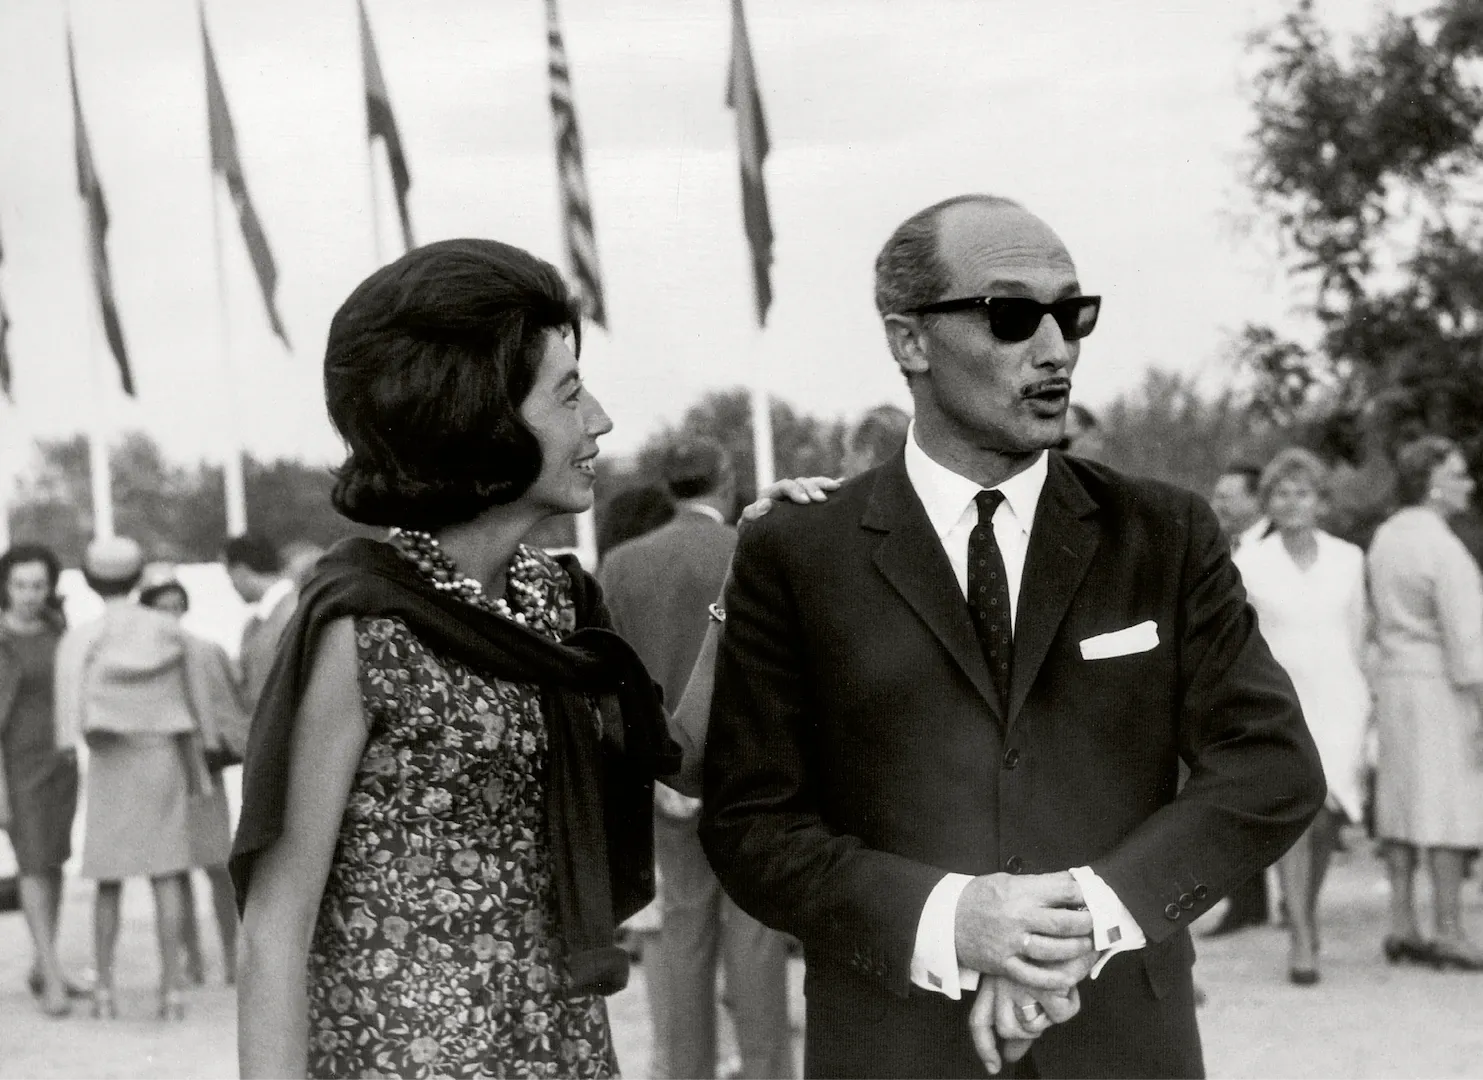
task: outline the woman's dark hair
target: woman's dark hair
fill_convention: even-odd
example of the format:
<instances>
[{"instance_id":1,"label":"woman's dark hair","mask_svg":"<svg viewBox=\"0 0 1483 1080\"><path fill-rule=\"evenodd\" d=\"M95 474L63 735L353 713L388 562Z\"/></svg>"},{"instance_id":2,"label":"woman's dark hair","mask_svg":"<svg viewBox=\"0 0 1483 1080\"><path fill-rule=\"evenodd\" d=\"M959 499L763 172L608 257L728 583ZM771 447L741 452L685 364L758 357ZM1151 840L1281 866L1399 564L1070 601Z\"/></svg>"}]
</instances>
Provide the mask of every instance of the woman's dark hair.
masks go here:
<instances>
[{"instance_id":1,"label":"woman's dark hair","mask_svg":"<svg viewBox=\"0 0 1483 1080\"><path fill-rule=\"evenodd\" d=\"M600 558L616 546L645 534L667 523L676 514L676 503L667 490L655 484L644 484L619 490L609 499L599 514L597 545Z\"/></svg>"},{"instance_id":2,"label":"woman's dark hair","mask_svg":"<svg viewBox=\"0 0 1483 1080\"><path fill-rule=\"evenodd\" d=\"M184 610L189 610L190 602L188 592L179 581L169 580L150 586L142 590L139 597L140 605L150 608L158 608L161 602L166 596L174 594L180 597L184 606Z\"/></svg>"},{"instance_id":3,"label":"woman's dark hair","mask_svg":"<svg viewBox=\"0 0 1483 1080\"><path fill-rule=\"evenodd\" d=\"M549 331L571 332L580 352L580 314L559 273L549 264L520 249L491 240L463 239L437 242L412 251L366 278L340 307L330 326L323 370L329 417L349 447L349 457L338 470L332 503L347 518L368 525L436 529L470 520L490 507L515 500L533 484L543 464L538 441L517 412L535 382Z\"/></svg>"},{"instance_id":4,"label":"woman's dark hair","mask_svg":"<svg viewBox=\"0 0 1483 1080\"><path fill-rule=\"evenodd\" d=\"M1457 444L1445 437L1436 435L1423 435L1401 446L1396 455L1396 497L1403 506L1416 506L1427 500L1432 484L1432 476L1438 465L1460 450Z\"/></svg>"},{"instance_id":5,"label":"woman's dark hair","mask_svg":"<svg viewBox=\"0 0 1483 1080\"><path fill-rule=\"evenodd\" d=\"M15 567L26 564L42 563L46 570L49 586L46 608L51 615L60 618L63 606L57 592L61 571L60 560L50 549L41 544L16 544L0 556L0 611L8 610L10 576Z\"/></svg>"}]
</instances>

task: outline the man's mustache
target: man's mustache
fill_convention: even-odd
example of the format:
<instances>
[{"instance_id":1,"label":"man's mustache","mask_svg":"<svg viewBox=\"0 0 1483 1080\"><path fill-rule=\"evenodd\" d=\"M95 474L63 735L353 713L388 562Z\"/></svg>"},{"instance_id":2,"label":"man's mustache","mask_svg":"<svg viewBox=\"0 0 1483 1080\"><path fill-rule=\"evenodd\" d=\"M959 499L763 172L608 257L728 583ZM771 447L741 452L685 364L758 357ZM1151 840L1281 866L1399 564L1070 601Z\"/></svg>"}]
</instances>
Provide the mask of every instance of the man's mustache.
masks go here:
<instances>
[{"instance_id":1,"label":"man's mustache","mask_svg":"<svg viewBox=\"0 0 1483 1080\"><path fill-rule=\"evenodd\" d=\"M1063 377L1055 377L1022 386L1020 393L1022 397L1030 397L1053 392L1065 392L1069 394L1071 387L1071 379Z\"/></svg>"}]
</instances>

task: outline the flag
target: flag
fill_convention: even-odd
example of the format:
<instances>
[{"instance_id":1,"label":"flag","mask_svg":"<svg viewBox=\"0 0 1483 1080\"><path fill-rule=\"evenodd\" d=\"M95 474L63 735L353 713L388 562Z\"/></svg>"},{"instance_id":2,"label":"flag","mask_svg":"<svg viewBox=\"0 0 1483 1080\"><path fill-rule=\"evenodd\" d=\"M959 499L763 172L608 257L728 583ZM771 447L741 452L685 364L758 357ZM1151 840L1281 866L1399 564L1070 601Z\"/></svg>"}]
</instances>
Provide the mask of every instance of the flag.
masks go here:
<instances>
[{"instance_id":1,"label":"flag","mask_svg":"<svg viewBox=\"0 0 1483 1080\"><path fill-rule=\"evenodd\" d=\"M410 251L414 245L407 198L411 180L384 78L380 66L364 4L358 0L368 131L368 139L382 138L386 148L403 236L405 249Z\"/></svg>"},{"instance_id":2,"label":"flag","mask_svg":"<svg viewBox=\"0 0 1483 1080\"><path fill-rule=\"evenodd\" d=\"M7 339L10 323L2 294L0 296L0 393L8 399L12 399L11 369L8 354ZM0 243L0 263L3 263L3 243Z\"/></svg>"},{"instance_id":3,"label":"flag","mask_svg":"<svg viewBox=\"0 0 1483 1080\"><path fill-rule=\"evenodd\" d=\"M560 31L556 0L546 0L548 27L550 98L555 131L558 178L564 232L570 270L583 311L593 321L606 329L607 323L590 202L585 177L580 136L563 40Z\"/></svg>"},{"instance_id":4,"label":"flag","mask_svg":"<svg viewBox=\"0 0 1483 1080\"><path fill-rule=\"evenodd\" d=\"M263 228L250 199L232 122L208 34L202 8L200 12L204 51L209 133L212 170L223 177L238 214L242 234L262 292L271 328L287 347L291 347L276 307L277 270Z\"/></svg>"},{"instance_id":5,"label":"flag","mask_svg":"<svg viewBox=\"0 0 1483 1080\"><path fill-rule=\"evenodd\" d=\"M69 72L74 118L76 161L79 194L84 202L87 214L91 270L106 339L118 366L123 390L132 397L135 390L112 285L105 240L109 225L106 201L94 165L83 116L77 84L72 38L69 27L67 40Z\"/></svg>"},{"instance_id":6,"label":"flag","mask_svg":"<svg viewBox=\"0 0 1483 1080\"><path fill-rule=\"evenodd\" d=\"M763 174L763 166L770 147L741 0L732 0L733 26L732 48L726 105L736 111L744 227L752 255L755 300L759 325L764 325L772 299L770 272L772 261L773 234Z\"/></svg>"}]
</instances>

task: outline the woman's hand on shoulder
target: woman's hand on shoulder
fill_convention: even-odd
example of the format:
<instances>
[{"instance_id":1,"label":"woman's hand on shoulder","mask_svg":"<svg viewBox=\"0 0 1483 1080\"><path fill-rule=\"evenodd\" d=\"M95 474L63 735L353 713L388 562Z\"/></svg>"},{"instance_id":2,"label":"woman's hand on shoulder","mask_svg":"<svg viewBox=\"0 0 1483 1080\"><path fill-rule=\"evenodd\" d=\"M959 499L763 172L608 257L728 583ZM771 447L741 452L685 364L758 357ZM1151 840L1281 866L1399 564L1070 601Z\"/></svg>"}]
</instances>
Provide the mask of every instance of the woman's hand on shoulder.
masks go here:
<instances>
[{"instance_id":1,"label":"woman's hand on shoulder","mask_svg":"<svg viewBox=\"0 0 1483 1080\"><path fill-rule=\"evenodd\" d=\"M817 503L827 501L828 494L840 488L841 481L827 476L817 476L778 480L762 489L756 501L743 508L740 521L747 522L756 520L766 515L777 501L786 500L799 504Z\"/></svg>"}]
</instances>

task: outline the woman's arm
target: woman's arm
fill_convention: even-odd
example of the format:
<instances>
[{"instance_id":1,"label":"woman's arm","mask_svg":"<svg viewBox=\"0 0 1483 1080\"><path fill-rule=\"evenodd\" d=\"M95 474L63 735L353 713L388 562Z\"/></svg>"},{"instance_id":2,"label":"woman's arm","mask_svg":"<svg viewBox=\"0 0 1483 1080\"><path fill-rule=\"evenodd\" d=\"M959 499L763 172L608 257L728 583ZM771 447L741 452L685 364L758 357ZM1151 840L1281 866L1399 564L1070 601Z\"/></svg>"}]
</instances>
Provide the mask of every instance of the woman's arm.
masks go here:
<instances>
[{"instance_id":1,"label":"woman's arm","mask_svg":"<svg viewBox=\"0 0 1483 1080\"><path fill-rule=\"evenodd\" d=\"M718 598L689 679L669 722L671 735L682 748L683 756L680 772L663 780L665 785L687 796L698 798L701 792L704 753L714 684L716 657L723 625L724 614L720 606L722 598Z\"/></svg>"},{"instance_id":2,"label":"woman's arm","mask_svg":"<svg viewBox=\"0 0 1483 1080\"><path fill-rule=\"evenodd\" d=\"M709 722L717 652L724 623L724 598L731 576L728 568L726 581L711 611L711 620L684 691L670 718L670 734L683 749L681 772L663 781L666 786L693 798L699 798L706 736ZM830 477L818 476L779 480L760 491L758 499L742 510L741 520L744 524L765 517L775 502L784 499L801 504L826 501L830 492L838 489L840 482Z\"/></svg>"},{"instance_id":3,"label":"woman's arm","mask_svg":"<svg viewBox=\"0 0 1483 1080\"><path fill-rule=\"evenodd\" d=\"M282 834L256 859L246 899L239 949L238 1053L242 1078L304 1077L307 1069L308 1026L306 984L307 956L345 807L368 735L360 698L354 619L344 618L330 623L321 639L294 724Z\"/></svg>"}]
</instances>

